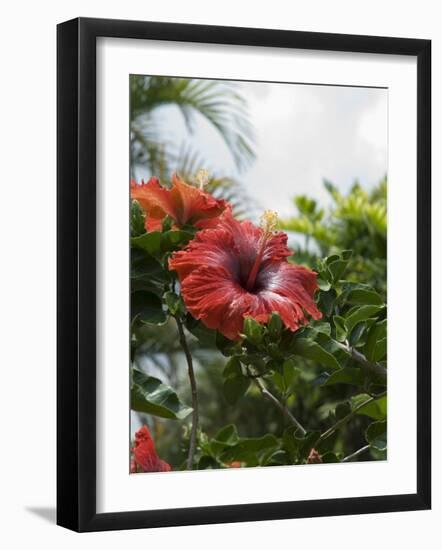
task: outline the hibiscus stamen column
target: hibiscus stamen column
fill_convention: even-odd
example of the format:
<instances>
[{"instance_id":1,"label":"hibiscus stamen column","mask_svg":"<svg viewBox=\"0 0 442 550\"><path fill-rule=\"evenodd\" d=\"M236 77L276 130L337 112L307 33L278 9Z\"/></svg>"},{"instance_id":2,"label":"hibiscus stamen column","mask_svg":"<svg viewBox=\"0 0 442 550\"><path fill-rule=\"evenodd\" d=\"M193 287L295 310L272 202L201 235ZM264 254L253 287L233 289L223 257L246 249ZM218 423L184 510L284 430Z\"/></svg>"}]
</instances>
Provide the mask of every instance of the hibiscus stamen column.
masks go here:
<instances>
[{"instance_id":1,"label":"hibiscus stamen column","mask_svg":"<svg viewBox=\"0 0 442 550\"><path fill-rule=\"evenodd\" d=\"M182 323L179 317L175 315L178 331L180 344L184 352L186 358L191 389L191 396L193 412L192 413L192 423L188 454L187 463L187 469L189 470L193 469L193 462L196 449L196 445L198 425L199 421L197 388L195 375L193 365L193 360L187 342Z\"/></svg>"},{"instance_id":2,"label":"hibiscus stamen column","mask_svg":"<svg viewBox=\"0 0 442 550\"><path fill-rule=\"evenodd\" d=\"M259 248L253 265L251 269L247 280L246 287L249 291L253 289L259 269L268 238L272 235L277 226L277 221L278 217L276 212L269 210L265 210L260 220L261 222L262 234L259 243Z\"/></svg>"},{"instance_id":3,"label":"hibiscus stamen column","mask_svg":"<svg viewBox=\"0 0 442 550\"><path fill-rule=\"evenodd\" d=\"M209 181L209 173L207 170L200 168L202 169L199 169L195 177L195 179L198 185L200 190L203 191L205 186L206 186Z\"/></svg>"}]
</instances>

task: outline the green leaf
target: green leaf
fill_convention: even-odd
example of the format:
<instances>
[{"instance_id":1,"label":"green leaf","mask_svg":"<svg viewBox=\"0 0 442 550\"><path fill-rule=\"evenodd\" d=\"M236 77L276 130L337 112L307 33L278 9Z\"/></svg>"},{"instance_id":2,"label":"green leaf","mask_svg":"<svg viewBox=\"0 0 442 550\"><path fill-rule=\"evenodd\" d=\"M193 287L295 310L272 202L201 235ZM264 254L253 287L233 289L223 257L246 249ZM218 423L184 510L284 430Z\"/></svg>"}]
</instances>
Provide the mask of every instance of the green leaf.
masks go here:
<instances>
[{"instance_id":1,"label":"green leaf","mask_svg":"<svg viewBox=\"0 0 442 550\"><path fill-rule=\"evenodd\" d=\"M328 336L332 335L331 334L331 328L329 322L323 321L315 321L311 323L310 323L309 327L312 332L315 333L321 333L325 334Z\"/></svg>"},{"instance_id":2,"label":"green leaf","mask_svg":"<svg viewBox=\"0 0 442 550\"><path fill-rule=\"evenodd\" d=\"M132 369L131 402L131 408L136 411L150 414L164 418L182 420L192 412L192 408L185 405L180 401L177 395L171 387L165 384L158 379L148 375L143 372L136 369Z\"/></svg>"},{"instance_id":3,"label":"green leaf","mask_svg":"<svg viewBox=\"0 0 442 550\"><path fill-rule=\"evenodd\" d=\"M243 327L243 332L249 341L258 346L262 341L264 334L264 327L259 323L252 317L245 317Z\"/></svg>"},{"instance_id":4,"label":"green leaf","mask_svg":"<svg viewBox=\"0 0 442 550\"><path fill-rule=\"evenodd\" d=\"M341 260L336 260L331 263L327 266L332 278L333 282L336 282L341 279L342 276L345 270L347 265L347 261Z\"/></svg>"},{"instance_id":5,"label":"green leaf","mask_svg":"<svg viewBox=\"0 0 442 550\"><path fill-rule=\"evenodd\" d=\"M373 355L373 360L375 361L379 361L385 358L387 351L387 340L388 339L384 338L378 341L377 340L375 347Z\"/></svg>"},{"instance_id":6,"label":"green leaf","mask_svg":"<svg viewBox=\"0 0 442 550\"><path fill-rule=\"evenodd\" d=\"M242 374L241 364L238 357L234 356L227 362L223 372L224 381L223 386L223 391L225 398L230 404L234 404L245 394L249 387L251 381Z\"/></svg>"},{"instance_id":7,"label":"green leaf","mask_svg":"<svg viewBox=\"0 0 442 550\"><path fill-rule=\"evenodd\" d=\"M317 284L320 290L325 291L329 291L331 287L331 283L321 277L318 277L317 280Z\"/></svg>"},{"instance_id":8,"label":"green leaf","mask_svg":"<svg viewBox=\"0 0 442 550\"><path fill-rule=\"evenodd\" d=\"M246 366L251 366L260 371L264 371L266 367L266 363L263 354L259 353L244 353L239 357L242 364Z\"/></svg>"},{"instance_id":9,"label":"green leaf","mask_svg":"<svg viewBox=\"0 0 442 550\"><path fill-rule=\"evenodd\" d=\"M315 444L315 448L319 453L321 455L325 454L326 452L330 452L334 450L336 443L340 438L339 431L336 431L330 436L324 440L320 441ZM336 418L330 415L329 420L334 423L336 422Z\"/></svg>"},{"instance_id":10,"label":"green leaf","mask_svg":"<svg viewBox=\"0 0 442 550\"><path fill-rule=\"evenodd\" d=\"M351 413L351 403L349 402L343 402L345 403L340 403L336 406L335 411L335 415L337 420L339 420L346 417L347 416Z\"/></svg>"},{"instance_id":11,"label":"green leaf","mask_svg":"<svg viewBox=\"0 0 442 550\"><path fill-rule=\"evenodd\" d=\"M166 215L162 221L162 231L165 232L170 231L174 222L174 220L170 217L172 216Z\"/></svg>"},{"instance_id":12,"label":"green leaf","mask_svg":"<svg viewBox=\"0 0 442 550\"><path fill-rule=\"evenodd\" d=\"M223 373L223 377L226 378L238 376L242 376L241 362L240 361L238 357L234 356L229 359L226 363L224 367Z\"/></svg>"},{"instance_id":13,"label":"green leaf","mask_svg":"<svg viewBox=\"0 0 442 550\"><path fill-rule=\"evenodd\" d=\"M372 317L377 315L385 306L368 305L364 305L353 310L352 308L350 315L347 316L345 322L349 334L353 329L358 322L364 321Z\"/></svg>"},{"instance_id":14,"label":"green leaf","mask_svg":"<svg viewBox=\"0 0 442 550\"><path fill-rule=\"evenodd\" d=\"M321 455L322 464L323 463L339 463L340 461L336 454L332 452L326 452L325 454Z\"/></svg>"},{"instance_id":15,"label":"green leaf","mask_svg":"<svg viewBox=\"0 0 442 550\"><path fill-rule=\"evenodd\" d=\"M145 222L144 214L142 209L138 202L132 199L131 204L130 220L131 232L131 236L142 235L145 231L144 220Z\"/></svg>"},{"instance_id":16,"label":"green leaf","mask_svg":"<svg viewBox=\"0 0 442 550\"><path fill-rule=\"evenodd\" d=\"M341 348L339 343L334 339L330 337L323 333L319 333L315 340L317 344L321 346L324 350L333 355L338 363L340 368L345 365L348 359L349 355L346 350Z\"/></svg>"},{"instance_id":17,"label":"green leaf","mask_svg":"<svg viewBox=\"0 0 442 550\"><path fill-rule=\"evenodd\" d=\"M203 455L200 459L198 463L198 470L217 469L218 469L223 466L213 457L207 455Z\"/></svg>"},{"instance_id":18,"label":"green leaf","mask_svg":"<svg viewBox=\"0 0 442 550\"><path fill-rule=\"evenodd\" d=\"M162 307L162 301L158 296L148 291L138 291L131 294L131 317L132 319L136 318L143 323L158 325L164 324L167 320L167 316Z\"/></svg>"},{"instance_id":19,"label":"green leaf","mask_svg":"<svg viewBox=\"0 0 442 550\"><path fill-rule=\"evenodd\" d=\"M131 245L137 248L147 251L149 254L154 255L160 252L161 238L161 232L155 231L153 232L145 233L142 235L131 238Z\"/></svg>"},{"instance_id":20,"label":"green leaf","mask_svg":"<svg viewBox=\"0 0 442 550\"><path fill-rule=\"evenodd\" d=\"M386 346L387 325L387 319L383 320L383 321L373 324L368 334L365 346L364 347L364 353L370 361L376 361L380 359L375 359L375 357L379 357L383 349L383 346ZM380 344L380 347L376 351L377 344L385 339L384 343ZM382 356L379 358L382 359Z\"/></svg>"},{"instance_id":21,"label":"green leaf","mask_svg":"<svg viewBox=\"0 0 442 550\"><path fill-rule=\"evenodd\" d=\"M224 445L233 446L240 440L238 435L236 425L230 424L219 430L215 436L213 440L223 443Z\"/></svg>"},{"instance_id":22,"label":"green leaf","mask_svg":"<svg viewBox=\"0 0 442 550\"><path fill-rule=\"evenodd\" d=\"M260 466L272 466L287 465L287 453L281 449L277 450L269 449L260 460Z\"/></svg>"},{"instance_id":23,"label":"green leaf","mask_svg":"<svg viewBox=\"0 0 442 550\"><path fill-rule=\"evenodd\" d=\"M341 258L339 255L335 254L329 256L324 259L324 264L325 266L329 266L330 265L336 261L340 260Z\"/></svg>"},{"instance_id":24,"label":"green leaf","mask_svg":"<svg viewBox=\"0 0 442 550\"><path fill-rule=\"evenodd\" d=\"M356 385L358 386L363 384L364 378L363 374L360 368L349 367L345 367L332 373L328 378L324 384L324 385L345 384Z\"/></svg>"},{"instance_id":25,"label":"green leaf","mask_svg":"<svg viewBox=\"0 0 442 550\"><path fill-rule=\"evenodd\" d=\"M206 348L214 348L216 343L217 333L215 330L209 329L202 324L201 321L195 319L189 314L187 314L185 324L186 328L194 337L198 339L199 343Z\"/></svg>"},{"instance_id":26,"label":"green leaf","mask_svg":"<svg viewBox=\"0 0 442 550\"><path fill-rule=\"evenodd\" d=\"M237 444L239 440L239 438L236 427L232 424L221 429L210 442L210 447L213 454L218 455L227 447L231 447Z\"/></svg>"},{"instance_id":27,"label":"green leaf","mask_svg":"<svg viewBox=\"0 0 442 550\"><path fill-rule=\"evenodd\" d=\"M370 446L380 451L385 451L387 447L387 423L388 422L384 421L373 422L373 423L369 425L366 431L366 439Z\"/></svg>"},{"instance_id":28,"label":"green leaf","mask_svg":"<svg viewBox=\"0 0 442 550\"><path fill-rule=\"evenodd\" d=\"M335 326L336 332L336 338L339 342L343 342L346 338L347 336L347 332L345 323L345 319L340 316L337 315L333 316L333 321Z\"/></svg>"},{"instance_id":29,"label":"green leaf","mask_svg":"<svg viewBox=\"0 0 442 550\"><path fill-rule=\"evenodd\" d=\"M215 342L216 346L219 350L224 356L229 357L235 355L241 354L242 352L241 341L233 341L225 337L222 333L213 331L211 331L215 333Z\"/></svg>"},{"instance_id":30,"label":"green leaf","mask_svg":"<svg viewBox=\"0 0 442 550\"><path fill-rule=\"evenodd\" d=\"M295 365L294 359L287 359L283 364L283 376L285 388L286 391L290 389L296 379L297 375L297 371Z\"/></svg>"},{"instance_id":31,"label":"green leaf","mask_svg":"<svg viewBox=\"0 0 442 550\"><path fill-rule=\"evenodd\" d=\"M277 449L279 445L277 438L271 434L267 434L259 438L247 438L241 439L237 444L232 447L228 448L222 453L221 458L223 462L230 462L236 460L247 463L250 466L259 464L259 456L265 451L272 449Z\"/></svg>"},{"instance_id":32,"label":"green leaf","mask_svg":"<svg viewBox=\"0 0 442 550\"><path fill-rule=\"evenodd\" d=\"M387 460L387 450L381 451L380 451L374 447L370 447L370 453L374 460L379 461L383 461Z\"/></svg>"},{"instance_id":33,"label":"green leaf","mask_svg":"<svg viewBox=\"0 0 442 550\"><path fill-rule=\"evenodd\" d=\"M297 463L307 458L311 450L316 444L320 436L320 432L309 432L304 436L298 436L299 432L293 427L289 427L284 431L282 444L290 458L292 463Z\"/></svg>"},{"instance_id":34,"label":"green leaf","mask_svg":"<svg viewBox=\"0 0 442 550\"><path fill-rule=\"evenodd\" d=\"M286 390L286 386L285 381L283 376L279 371L275 371L270 377L271 380L282 394L284 394Z\"/></svg>"},{"instance_id":35,"label":"green leaf","mask_svg":"<svg viewBox=\"0 0 442 550\"><path fill-rule=\"evenodd\" d=\"M297 378L298 370L296 367L296 364L294 360L289 358L290 359L285 360L282 365L278 365L277 362L271 361L267 363L266 368L274 370L274 371L271 377L272 382L276 385L278 389L282 394L289 395L292 389L293 384Z\"/></svg>"},{"instance_id":36,"label":"green leaf","mask_svg":"<svg viewBox=\"0 0 442 550\"><path fill-rule=\"evenodd\" d=\"M334 370L341 368L335 357L314 341L303 337L295 339L291 346L292 353L296 354L315 361L321 365L326 366Z\"/></svg>"},{"instance_id":37,"label":"green leaf","mask_svg":"<svg viewBox=\"0 0 442 550\"><path fill-rule=\"evenodd\" d=\"M384 304L383 300L379 294L373 290L362 289L360 288L356 288L348 293L347 297L347 301L352 304L371 305L376 305L380 306Z\"/></svg>"},{"instance_id":38,"label":"green leaf","mask_svg":"<svg viewBox=\"0 0 442 550\"><path fill-rule=\"evenodd\" d=\"M376 420L385 420L387 413L387 397L388 396L384 395L372 401L357 411L357 415L365 415L370 417ZM351 398L352 404L353 409L369 399L371 397L367 394L359 394Z\"/></svg>"},{"instance_id":39,"label":"green leaf","mask_svg":"<svg viewBox=\"0 0 442 550\"><path fill-rule=\"evenodd\" d=\"M311 382L312 385L315 386L320 386L325 385L325 384L330 377L330 376L331 375L326 372L322 372L319 376L315 377Z\"/></svg>"},{"instance_id":40,"label":"green leaf","mask_svg":"<svg viewBox=\"0 0 442 550\"><path fill-rule=\"evenodd\" d=\"M300 213L309 216L315 213L316 208L317 204L315 200L308 197L304 195L299 195L294 198L294 201L299 210Z\"/></svg>"},{"instance_id":41,"label":"green leaf","mask_svg":"<svg viewBox=\"0 0 442 550\"><path fill-rule=\"evenodd\" d=\"M322 291L318 293L318 306L321 312L325 314L327 317L331 315L333 311L333 309L337 295L336 290L331 289L327 292Z\"/></svg>"},{"instance_id":42,"label":"green leaf","mask_svg":"<svg viewBox=\"0 0 442 550\"><path fill-rule=\"evenodd\" d=\"M151 291L161 295L163 294L165 285L170 282L170 275L157 260L144 250L131 247L131 291L146 290Z\"/></svg>"},{"instance_id":43,"label":"green leaf","mask_svg":"<svg viewBox=\"0 0 442 550\"><path fill-rule=\"evenodd\" d=\"M364 333L367 323L362 321L362 322L357 323L351 332L351 333L348 340L349 340L350 347L356 347L359 343L360 338L361 338Z\"/></svg>"},{"instance_id":44,"label":"green leaf","mask_svg":"<svg viewBox=\"0 0 442 550\"><path fill-rule=\"evenodd\" d=\"M168 308L172 315L180 314L184 313L185 309L184 304L181 297L173 292L169 291L162 296Z\"/></svg>"},{"instance_id":45,"label":"green leaf","mask_svg":"<svg viewBox=\"0 0 442 550\"><path fill-rule=\"evenodd\" d=\"M283 325L280 315L276 312L272 312L268 323L267 328L268 333L271 340L277 340L280 338Z\"/></svg>"},{"instance_id":46,"label":"green leaf","mask_svg":"<svg viewBox=\"0 0 442 550\"><path fill-rule=\"evenodd\" d=\"M189 241L193 239L194 234L188 231L180 230L170 230L165 232L161 236L161 249L166 252L167 251L171 251L182 248L187 245Z\"/></svg>"}]
</instances>

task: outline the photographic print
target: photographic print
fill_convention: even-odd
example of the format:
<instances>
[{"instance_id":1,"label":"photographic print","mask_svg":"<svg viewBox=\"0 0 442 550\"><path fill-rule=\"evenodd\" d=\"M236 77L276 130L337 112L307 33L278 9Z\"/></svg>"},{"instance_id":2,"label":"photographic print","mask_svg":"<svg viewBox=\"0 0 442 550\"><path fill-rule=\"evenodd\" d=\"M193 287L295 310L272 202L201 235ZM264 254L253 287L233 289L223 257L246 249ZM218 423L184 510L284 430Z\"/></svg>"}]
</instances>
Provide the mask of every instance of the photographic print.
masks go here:
<instances>
[{"instance_id":1,"label":"photographic print","mask_svg":"<svg viewBox=\"0 0 442 550\"><path fill-rule=\"evenodd\" d=\"M129 320L131 397L129 457L130 473L292 466L318 467L322 464L387 460L387 89L286 83L213 80L130 74L130 176L131 316Z\"/></svg>"}]
</instances>

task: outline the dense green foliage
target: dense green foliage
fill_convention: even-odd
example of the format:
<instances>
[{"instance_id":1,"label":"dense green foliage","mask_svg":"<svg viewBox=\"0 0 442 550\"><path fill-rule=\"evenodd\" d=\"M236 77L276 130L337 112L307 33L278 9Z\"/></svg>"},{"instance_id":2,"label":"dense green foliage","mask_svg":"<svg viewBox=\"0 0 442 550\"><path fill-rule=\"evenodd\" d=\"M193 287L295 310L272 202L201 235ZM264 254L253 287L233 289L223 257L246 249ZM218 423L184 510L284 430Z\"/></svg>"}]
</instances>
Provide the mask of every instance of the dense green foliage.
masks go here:
<instances>
[{"instance_id":1,"label":"dense green foliage","mask_svg":"<svg viewBox=\"0 0 442 550\"><path fill-rule=\"evenodd\" d=\"M318 206L315 200L303 195L294 198L294 204L298 211L297 216L280 222L281 229L305 235L305 246L297 248L296 260L302 259L313 268L317 259L347 249L352 250L352 256L346 271L347 280L367 283L375 287L385 298L386 290L387 213L387 182L386 178L369 192L363 189L359 183L355 183L347 195L341 194L335 185L327 181L324 184L332 200L332 206L327 212Z\"/></svg>"},{"instance_id":2,"label":"dense green foliage","mask_svg":"<svg viewBox=\"0 0 442 550\"><path fill-rule=\"evenodd\" d=\"M319 452L323 461L337 461L368 445L361 460L384 458L386 450L386 359L387 315L384 290L366 282L378 280L381 262L370 271L371 262L361 273L361 263L367 261L362 252L367 245L366 234L371 231L359 217L350 219L340 210L333 210L321 219L336 228L354 223L361 227L361 242L355 237L352 242L356 255L347 249L316 260L308 250L300 251L313 262L319 275L320 290L316 298L324 318L294 333L285 329L276 313L266 327L249 318L245 320L242 341L233 342L195 320L186 312L172 273L165 267L168 256L188 242L192 232L170 230L138 235L141 214L135 205L132 223L133 238L132 287L134 298L132 332L134 363L157 371L165 381L159 396L156 376L141 378L135 370L132 407L141 413L150 413L149 423L155 427L156 443L161 456L175 467L184 467L188 443L189 394L185 363L176 333L175 318L179 317L185 326L190 348L197 364L197 379L200 396L200 428L195 468L221 467L238 460L245 466L305 463L313 447ZM290 414L285 414L267 396L268 391ZM291 421L292 414L307 431L304 435ZM348 202L353 195L363 193L359 186L341 201ZM335 251L339 240L326 246ZM140 296L144 307L136 307Z\"/></svg>"}]
</instances>

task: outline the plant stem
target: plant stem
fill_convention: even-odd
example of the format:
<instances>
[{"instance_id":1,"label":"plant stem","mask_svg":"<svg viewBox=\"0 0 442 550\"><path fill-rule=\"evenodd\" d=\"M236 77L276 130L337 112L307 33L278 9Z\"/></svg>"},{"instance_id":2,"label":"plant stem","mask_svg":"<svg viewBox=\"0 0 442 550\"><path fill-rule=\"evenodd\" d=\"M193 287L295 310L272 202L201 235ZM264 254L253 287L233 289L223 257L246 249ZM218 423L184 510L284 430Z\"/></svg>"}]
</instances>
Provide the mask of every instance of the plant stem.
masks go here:
<instances>
[{"instance_id":1,"label":"plant stem","mask_svg":"<svg viewBox=\"0 0 442 550\"><path fill-rule=\"evenodd\" d=\"M268 390L263 381L262 378L257 377L253 378L261 391L262 395L269 400L289 419L291 423L295 425L300 432L305 436L307 432L297 419L294 417L287 407L282 403Z\"/></svg>"},{"instance_id":2,"label":"plant stem","mask_svg":"<svg viewBox=\"0 0 442 550\"><path fill-rule=\"evenodd\" d=\"M183 325L178 316L174 316L177 324L180 343L186 358L191 389L192 409L193 407L192 418L192 423L189 447L187 462L187 470L193 470L193 462L196 448L197 432L199 419L198 408L198 400L197 389L192 356L189 349L185 335Z\"/></svg>"},{"instance_id":3,"label":"plant stem","mask_svg":"<svg viewBox=\"0 0 442 550\"><path fill-rule=\"evenodd\" d=\"M317 443L318 443L326 439L331 435L339 428L343 425L354 416L355 416L358 411L368 404L385 395L386 395L386 391L374 397L371 397L356 407L347 415L334 424L334 425L323 433L319 438Z\"/></svg>"},{"instance_id":4,"label":"plant stem","mask_svg":"<svg viewBox=\"0 0 442 550\"><path fill-rule=\"evenodd\" d=\"M367 451L370 447L370 445L365 445L365 446L359 449L353 453L343 458L341 462L348 462L357 457L361 454Z\"/></svg>"},{"instance_id":5,"label":"plant stem","mask_svg":"<svg viewBox=\"0 0 442 550\"><path fill-rule=\"evenodd\" d=\"M381 377L386 380L387 376L387 370L384 366L377 362L370 362L362 353L346 344L341 343L336 341L336 344L343 350L351 355L354 360L375 374Z\"/></svg>"}]
</instances>

